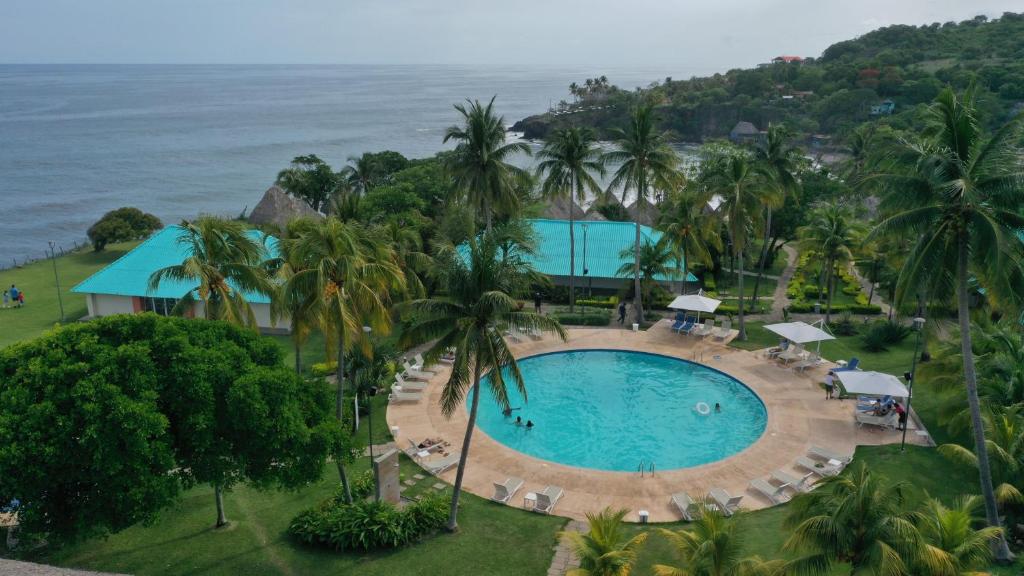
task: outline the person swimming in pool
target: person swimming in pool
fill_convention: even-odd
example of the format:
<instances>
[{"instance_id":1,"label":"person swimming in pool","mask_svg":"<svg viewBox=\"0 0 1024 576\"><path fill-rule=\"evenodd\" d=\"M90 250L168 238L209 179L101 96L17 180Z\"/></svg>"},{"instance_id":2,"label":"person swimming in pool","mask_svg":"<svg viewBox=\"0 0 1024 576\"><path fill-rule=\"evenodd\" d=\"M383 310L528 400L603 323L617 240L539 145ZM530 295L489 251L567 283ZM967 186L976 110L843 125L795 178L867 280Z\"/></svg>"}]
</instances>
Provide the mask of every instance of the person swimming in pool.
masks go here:
<instances>
[{"instance_id":1,"label":"person swimming in pool","mask_svg":"<svg viewBox=\"0 0 1024 576\"><path fill-rule=\"evenodd\" d=\"M716 402L714 408L714 409L716 413L720 413L721 411L721 407L720 403Z\"/></svg>"},{"instance_id":2,"label":"person swimming in pool","mask_svg":"<svg viewBox=\"0 0 1024 576\"><path fill-rule=\"evenodd\" d=\"M515 421L515 425L520 426L523 424L521 416L517 416L517 417Z\"/></svg>"},{"instance_id":3,"label":"person swimming in pool","mask_svg":"<svg viewBox=\"0 0 1024 576\"><path fill-rule=\"evenodd\" d=\"M528 420L526 424L526 428L528 429L532 429L534 426L534 422L533 424L532 420Z\"/></svg>"}]
</instances>

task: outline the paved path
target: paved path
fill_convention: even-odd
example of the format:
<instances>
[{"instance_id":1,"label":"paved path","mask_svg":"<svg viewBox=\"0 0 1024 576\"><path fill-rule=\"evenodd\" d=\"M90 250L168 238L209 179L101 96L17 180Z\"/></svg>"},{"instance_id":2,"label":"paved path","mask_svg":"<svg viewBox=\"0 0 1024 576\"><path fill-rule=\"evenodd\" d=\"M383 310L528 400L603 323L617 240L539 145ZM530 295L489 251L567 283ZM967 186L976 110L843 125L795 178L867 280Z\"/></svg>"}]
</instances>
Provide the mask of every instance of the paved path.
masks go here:
<instances>
[{"instance_id":1,"label":"paved path","mask_svg":"<svg viewBox=\"0 0 1024 576\"><path fill-rule=\"evenodd\" d=\"M555 548L553 560L547 572L547 576L563 576L571 569L577 568L581 565L573 553L565 538L560 538L558 544ZM567 532L585 532L587 529L587 523L580 520L571 520L563 530Z\"/></svg>"},{"instance_id":2,"label":"paved path","mask_svg":"<svg viewBox=\"0 0 1024 576\"><path fill-rule=\"evenodd\" d=\"M797 250L788 245L783 245L782 248L787 260L787 265L780 276L774 293L772 297L773 301L771 313L768 316L767 320L775 322L782 320L784 318L783 313L784 308L788 305L788 299L786 295L787 288L795 272L798 259L798 255Z\"/></svg>"},{"instance_id":3,"label":"paved path","mask_svg":"<svg viewBox=\"0 0 1024 576\"><path fill-rule=\"evenodd\" d=\"M871 294L871 282L862 276L856 266L850 266L849 268L852 272L852 273L859 282L862 290L866 294ZM875 303L881 307L881 312L883 316L888 317L890 310L890 305L884 301L876 290L875 298L872 299L872 303Z\"/></svg>"},{"instance_id":4,"label":"paved path","mask_svg":"<svg viewBox=\"0 0 1024 576\"><path fill-rule=\"evenodd\" d=\"M0 559L0 576L101 576L117 576L113 574L70 569L40 564L9 560Z\"/></svg>"}]
</instances>

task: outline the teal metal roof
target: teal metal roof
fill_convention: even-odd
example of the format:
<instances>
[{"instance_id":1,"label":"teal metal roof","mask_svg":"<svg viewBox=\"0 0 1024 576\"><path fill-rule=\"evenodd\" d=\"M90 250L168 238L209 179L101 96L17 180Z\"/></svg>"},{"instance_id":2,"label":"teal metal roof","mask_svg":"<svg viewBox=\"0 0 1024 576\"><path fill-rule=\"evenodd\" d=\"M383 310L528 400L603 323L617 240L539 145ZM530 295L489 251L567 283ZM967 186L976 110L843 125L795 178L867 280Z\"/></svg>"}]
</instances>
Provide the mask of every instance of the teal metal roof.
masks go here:
<instances>
[{"instance_id":1,"label":"teal metal roof","mask_svg":"<svg viewBox=\"0 0 1024 576\"><path fill-rule=\"evenodd\" d=\"M586 252L586 266L589 270L588 276L598 278L616 278L620 266L631 259L620 258L620 252L626 248L633 248L635 244L635 224L631 222L597 221L574 221L576 276L583 277L584 263L584 248ZM531 259L534 267L540 272L550 276L568 276L570 267L569 220L532 219L528 221L535 231L537 244L537 255ZM642 241L659 242L662 233L647 226L641 226ZM663 281L679 280L682 275L680 271L676 278L660 276L656 279ZM696 282L697 278L689 272L687 282Z\"/></svg>"},{"instance_id":2,"label":"teal metal roof","mask_svg":"<svg viewBox=\"0 0 1024 576\"><path fill-rule=\"evenodd\" d=\"M178 264L191 255L189 248L177 241L182 228L178 226L168 226L154 234L131 251L94 274L73 288L71 292L129 296L168 298L182 298L196 283L167 280L162 281L157 289L150 291L148 285L151 274L159 269ZM269 258L277 257L277 239L252 229L248 234L252 238L263 242ZM269 303L270 299L266 295L246 293L247 300L251 303Z\"/></svg>"}]
</instances>

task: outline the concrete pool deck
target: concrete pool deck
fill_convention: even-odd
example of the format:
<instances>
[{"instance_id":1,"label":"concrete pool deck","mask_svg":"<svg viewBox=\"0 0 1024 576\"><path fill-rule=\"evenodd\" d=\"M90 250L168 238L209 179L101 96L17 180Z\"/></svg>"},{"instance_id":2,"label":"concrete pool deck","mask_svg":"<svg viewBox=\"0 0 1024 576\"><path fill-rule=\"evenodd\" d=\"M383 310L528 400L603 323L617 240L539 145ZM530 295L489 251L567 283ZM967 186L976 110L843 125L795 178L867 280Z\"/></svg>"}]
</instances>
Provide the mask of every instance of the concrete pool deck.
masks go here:
<instances>
[{"instance_id":1,"label":"concrete pool deck","mask_svg":"<svg viewBox=\"0 0 1024 576\"><path fill-rule=\"evenodd\" d=\"M526 481L509 505L523 507L524 495L554 484L565 490L553 513L576 519L607 506L629 509L628 520L638 521L638 510L648 510L650 522L679 521L679 514L670 504L670 495L684 490L695 498L714 488L724 488L730 495L743 495L742 508L759 509L772 505L765 499L746 490L753 478L765 478L777 468L796 474L792 463L814 445L851 455L857 446L900 442L900 433L867 426L859 428L854 420L855 401L826 401L819 383L833 363L827 362L801 373L768 359L760 352L750 352L671 332L665 319L642 333L611 329L570 329L566 343L549 336L537 341L527 339L512 346L517 358L548 352L599 348L651 352L701 363L731 375L751 388L764 401L768 416L765 434L745 450L719 461L695 467L645 473L604 471L563 465L539 459L514 450L492 439L479 426L474 432L462 488L487 499L494 493L493 484L513 475ZM447 420L441 413L439 398L449 370L441 365L425 390L423 401L390 405L387 412L388 425L399 428L396 440L402 448L429 438L442 438L451 444L450 451L460 450L468 418L467 410L459 409ZM928 436L916 434L913 425L907 435L908 443L929 445ZM439 476L450 483L454 481L455 467Z\"/></svg>"}]
</instances>

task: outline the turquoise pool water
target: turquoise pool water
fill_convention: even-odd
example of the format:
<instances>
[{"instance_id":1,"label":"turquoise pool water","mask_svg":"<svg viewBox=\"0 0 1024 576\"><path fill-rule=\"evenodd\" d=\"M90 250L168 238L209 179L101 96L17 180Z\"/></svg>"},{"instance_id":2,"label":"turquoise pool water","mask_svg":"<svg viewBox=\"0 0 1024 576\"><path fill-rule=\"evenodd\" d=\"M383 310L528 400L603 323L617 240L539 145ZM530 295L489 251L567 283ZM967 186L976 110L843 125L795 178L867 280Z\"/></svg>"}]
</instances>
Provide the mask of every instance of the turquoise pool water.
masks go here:
<instances>
[{"instance_id":1,"label":"turquoise pool water","mask_svg":"<svg viewBox=\"0 0 1024 576\"><path fill-rule=\"evenodd\" d=\"M717 461L743 450L761 436L768 420L765 407L755 393L734 378L702 365L660 355L626 351L586 350L532 356L519 361L530 401L510 389L512 416L504 417L485 381L476 424L492 438L516 450L538 458L574 466L613 471L635 471L640 461L654 462L656 471L690 467ZM534 422L532 430L515 424L516 415ZM694 407L699 402L706 402L712 411L701 416ZM715 402L721 404L722 412L714 412Z\"/></svg>"}]
</instances>

